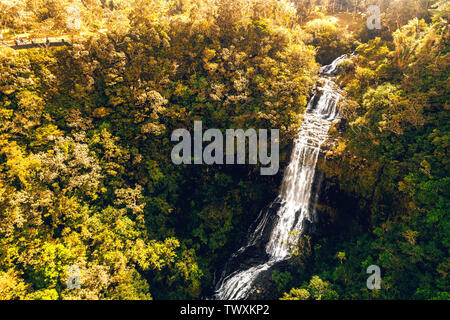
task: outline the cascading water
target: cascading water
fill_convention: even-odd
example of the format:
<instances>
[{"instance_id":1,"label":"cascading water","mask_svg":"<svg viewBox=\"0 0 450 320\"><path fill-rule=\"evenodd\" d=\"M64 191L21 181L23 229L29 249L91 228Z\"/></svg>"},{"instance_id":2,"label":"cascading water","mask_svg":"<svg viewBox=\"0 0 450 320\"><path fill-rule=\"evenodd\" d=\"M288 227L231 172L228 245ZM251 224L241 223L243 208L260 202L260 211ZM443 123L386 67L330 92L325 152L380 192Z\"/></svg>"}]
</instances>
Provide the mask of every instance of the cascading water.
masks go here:
<instances>
[{"instance_id":1,"label":"cascading water","mask_svg":"<svg viewBox=\"0 0 450 320\"><path fill-rule=\"evenodd\" d=\"M303 123L295 141L290 162L284 175L279 196L267 209L262 211L255 224L251 228L251 232L246 245L233 254L222 275L221 281L218 282L215 298L223 300L228 299L246 299L254 290L254 282L261 273L269 269L276 263L288 259L290 255L287 243L294 241L293 237L302 233L305 222L313 220L311 206L312 189L321 145L326 141L331 122L338 117L338 111L337 104L341 96L334 82L324 76L334 76L337 72L338 63L346 57L346 54L336 59L332 64L322 67L320 72L322 76L318 82L317 89L308 104ZM256 246L258 242L265 242L264 260L253 265L247 265L230 273L227 267L230 262L244 256ZM276 216L270 215L277 206Z\"/></svg>"},{"instance_id":2,"label":"cascading water","mask_svg":"<svg viewBox=\"0 0 450 320\"><path fill-rule=\"evenodd\" d=\"M337 74L338 70L338 64L343 60L347 58L349 56L346 54L343 55L335 59L330 65L326 65L321 68L320 73L321 75L330 76L334 76ZM352 57L354 54L356 53L352 53Z\"/></svg>"}]
</instances>

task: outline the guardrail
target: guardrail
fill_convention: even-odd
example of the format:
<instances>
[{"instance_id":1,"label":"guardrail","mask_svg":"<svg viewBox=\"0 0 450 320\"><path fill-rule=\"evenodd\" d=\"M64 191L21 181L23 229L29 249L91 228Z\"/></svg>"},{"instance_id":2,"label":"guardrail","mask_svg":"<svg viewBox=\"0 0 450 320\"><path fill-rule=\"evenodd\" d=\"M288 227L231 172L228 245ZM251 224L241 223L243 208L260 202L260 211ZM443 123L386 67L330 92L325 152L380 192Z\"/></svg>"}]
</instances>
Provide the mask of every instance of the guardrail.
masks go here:
<instances>
[{"instance_id":1,"label":"guardrail","mask_svg":"<svg viewBox=\"0 0 450 320\"><path fill-rule=\"evenodd\" d=\"M36 48L61 47L59 46L70 46L72 45L64 40L60 40L62 41L35 41L20 43L15 43L10 41L6 42L0 43L0 47L8 47L17 50Z\"/></svg>"}]
</instances>

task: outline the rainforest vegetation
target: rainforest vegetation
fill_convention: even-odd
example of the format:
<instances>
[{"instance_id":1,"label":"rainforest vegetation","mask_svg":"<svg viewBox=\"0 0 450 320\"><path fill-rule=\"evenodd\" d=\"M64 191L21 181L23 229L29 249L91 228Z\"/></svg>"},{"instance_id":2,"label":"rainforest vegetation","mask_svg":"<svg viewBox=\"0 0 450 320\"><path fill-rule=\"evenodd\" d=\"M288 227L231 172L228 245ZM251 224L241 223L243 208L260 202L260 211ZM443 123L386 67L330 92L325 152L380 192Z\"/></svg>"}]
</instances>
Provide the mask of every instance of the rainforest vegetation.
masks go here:
<instances>
[{"instance_id":1,"label":"rainforest vegetation","mask_svg":"<svg viewBox=\"0 0 450 320\"><path fill-rule=\"evenodd\" d=\"M258 165L174 165L171 160L171 132L181 127L192 131L194 120L202 120L204 128L279 128L281 168L289 161L290 149L321 67L343 54L350 54L340 63L337 81L346 99L340 104L341 122L330 130L333 142L328 144L318 169L323 172L330 191L317 210L329 221L320 236L305 235L292 245L293 256L290 270L273 270L272 280L278 285L272 299L449 299L450 247L450 206L449 3L445 0L22 0L0 0L0 31L4 37L0 47L0 299L199 299L210 294L216 272L239 246L259 211L276 197L283 173L262 177ZM17 37L26 39L65 38L69 46L20 49L8 44ZM378 265L382 271L381 290L367 290L367 266ZM369 30L366 25L368 5L378 5L381 13L381 29ZM80 289L68 289L68 267L77 265L81 276Z\"/></svg>"}]
</instances>

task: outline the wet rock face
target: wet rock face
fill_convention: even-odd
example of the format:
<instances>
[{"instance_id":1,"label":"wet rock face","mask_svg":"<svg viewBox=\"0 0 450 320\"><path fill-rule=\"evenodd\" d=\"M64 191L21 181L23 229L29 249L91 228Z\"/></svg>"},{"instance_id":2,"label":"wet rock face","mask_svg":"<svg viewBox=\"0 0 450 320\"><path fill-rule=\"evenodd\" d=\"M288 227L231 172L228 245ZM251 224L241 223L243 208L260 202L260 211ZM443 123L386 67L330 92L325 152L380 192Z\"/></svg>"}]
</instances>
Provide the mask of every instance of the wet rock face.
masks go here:
<instances>
[{"instance_id":1,"label":"wet rock face","mask_svg":"<svg viewBox=\"0 0 450 320\"><path fill-rule=\"evenodd\" d=\"M248 300L271 300L276 299L277 293L278 295L277 287L276 283L272 279L272 270L268 270L260 273L260 274L254 283L254 291L248 295Z\"/></svg>"},{"instance_id":2,"label":"wet rock face","mask_svg":"<svg viewBox=\"0 0 450 320\"><path fill-rule=\"evenodd\" d=\"M262 210L260 214L253 224L250 226L248 235L243 244L251 244L241 248L230 258L221 271L221 274L230 274L236 271L254 266L265 262L268 258L265 247L270 237L270 233L277 218L276 213L280 207L280 203L277 199L266 208ZM263 224L263 228L259 232L255 234L254 231L258 225Z\"/></svg>"},{"instance_id":3,"label":"wet rock face","mask_svg":"<svg viewBox=\"0 0 450 320\"><path fill-rule=\"evenodd\" d=\"M288 261L283 261L276 264L268 270L261 272L258 277L254 282L254 292L250 293L247 299L250 300L271 300L278 299L280 294L277 288L277 284L272 279L272 275L274 270L283 271L281 272L288 271L293 267Z\"/></svg>"},{"instance_id":4,"label":"wet rock face","mask_svg":"<svg viewBox=\"0 0 450 320\"><path fill-rule=\"evenodd\" d=\"M341 189L339 181L337 177L327 177L323 170L328 170L326 161L323 161L318 170L318 174L322 174L323 178L317 201L318 205L316 211L313 232L312 230L313 241L319 237L328 237L336 234L341 233L351 225L350 221L356 221L361 227L368 227L370 224L370 215L365 209L360 207L360 199L351 195Z\"/></svg>"}]
</instances>

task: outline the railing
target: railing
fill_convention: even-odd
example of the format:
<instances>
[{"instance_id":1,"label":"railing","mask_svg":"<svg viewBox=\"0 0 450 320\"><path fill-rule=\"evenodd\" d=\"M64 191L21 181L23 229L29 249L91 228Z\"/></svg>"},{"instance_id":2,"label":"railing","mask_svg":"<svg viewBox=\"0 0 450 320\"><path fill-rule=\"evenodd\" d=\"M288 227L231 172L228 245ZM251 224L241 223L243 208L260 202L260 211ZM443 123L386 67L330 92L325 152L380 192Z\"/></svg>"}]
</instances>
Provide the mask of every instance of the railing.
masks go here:
<instances>
[{"instance_id":1,"label":"railing","mask_svg":"<svg viewBox=\"0 0 450 320\"><path fill-rule=\"evenodd\" d=\"M37 39L39 40L35 40L23 42L11 40L7 41L0 41L0 47L8 47L17 50L36 48L61 47L59 46L71 46L71 44L67 42L63 39L59 40L54 40L52 41L44 39Z\"/></svg>"}]
</instances>

